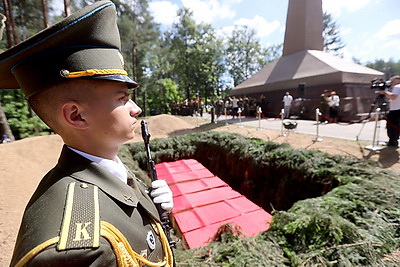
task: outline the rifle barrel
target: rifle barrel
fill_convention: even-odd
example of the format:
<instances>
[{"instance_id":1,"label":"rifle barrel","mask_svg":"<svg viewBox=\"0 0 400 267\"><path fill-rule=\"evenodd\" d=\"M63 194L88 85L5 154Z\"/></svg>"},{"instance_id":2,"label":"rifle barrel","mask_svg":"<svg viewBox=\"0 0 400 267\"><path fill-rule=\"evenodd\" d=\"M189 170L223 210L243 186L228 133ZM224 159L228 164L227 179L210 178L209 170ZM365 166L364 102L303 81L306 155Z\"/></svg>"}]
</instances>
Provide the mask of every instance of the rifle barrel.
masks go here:
<instances>
[{"instance_id":1,"label":"rifle barrel","mask_svg":"<svg viewBox=\"0 0 400 267\"><path fill-rule=\"evenodd\" d=\"M151 136L148 130L147 126L147 122L143 119L141 122L142 137L144 141L147 156L149 173L150 173L150 177L152 181L158 180L157 172L156 171L155 164L151 156L150 145L149 147L150 136ZM173 248L176 246L176 242L171 240L170 234L170 230L172 229L169 218L168 212L162 209L161 204L155 204L160 217L163 229L168 239L170 247Z\"/></svg>"}]
</instances>

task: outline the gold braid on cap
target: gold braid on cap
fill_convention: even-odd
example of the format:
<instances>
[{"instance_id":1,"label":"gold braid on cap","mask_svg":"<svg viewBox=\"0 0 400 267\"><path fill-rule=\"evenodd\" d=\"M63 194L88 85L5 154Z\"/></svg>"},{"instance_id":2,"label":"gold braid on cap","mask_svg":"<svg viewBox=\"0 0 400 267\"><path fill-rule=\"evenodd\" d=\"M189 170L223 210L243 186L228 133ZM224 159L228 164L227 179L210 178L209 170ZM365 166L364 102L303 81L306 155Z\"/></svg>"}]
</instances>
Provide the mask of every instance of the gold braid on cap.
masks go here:
<instances>
[{"instance_id":1,"label":"gold braid on cap","mask_svg":"<svg viewBox=\"0 0 400 267\"><path fill-rule=\"evenodd\" d=\"M98 75L125 75L129 74L124 70L118 69L92 69L84 71L70 72L67 70L64 69L60 71L60 75L63 77L68 78L75 78L91 76Z\"/></svg>"}]
</instances>

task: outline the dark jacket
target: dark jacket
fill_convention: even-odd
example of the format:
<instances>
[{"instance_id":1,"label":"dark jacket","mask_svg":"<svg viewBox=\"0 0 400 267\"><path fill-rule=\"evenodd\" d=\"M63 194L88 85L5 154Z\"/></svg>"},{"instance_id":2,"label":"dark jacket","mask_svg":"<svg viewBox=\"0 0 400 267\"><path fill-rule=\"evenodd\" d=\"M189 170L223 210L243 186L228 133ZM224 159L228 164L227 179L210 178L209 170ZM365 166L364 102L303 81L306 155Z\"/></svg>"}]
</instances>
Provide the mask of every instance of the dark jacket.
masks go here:
<instances>
[{"instance_id":1,"label":"dark jacket","mask_svg":"<svg viewBox=\"0 0 400 267\"><path fill-rule=\"evenodd\" d=\"M149 260L156 262L162 261L164 257L164 252L152 218L159 222L159 216L153 203L144 191L135 183L135 189L125 184L119 179L97 163L92 162L64 146L57 165L43 178L26 207L12 257L11 266L15 265L21 258L32 253L32 249L39 251L25 266L117 266L116 256L108 240L102 235L98 236L96 244L96 234L100 231L94 226L99 222L107 222L119 230L129 243L133 250L139 254L146 255ZM72 188L74 197L69 197L73 202L67 200ZM62 228L67 224L62 221L70 222L71 228ZM61 247L63 232L66 243ZM46 246L44 250L37 248L41 245ZM94 192L96 187L98 192L94 194L85 192ZM68 210L66 201L71 204ZM97 208L98 212L93 212Z\"/></svg>"}]
</instances>

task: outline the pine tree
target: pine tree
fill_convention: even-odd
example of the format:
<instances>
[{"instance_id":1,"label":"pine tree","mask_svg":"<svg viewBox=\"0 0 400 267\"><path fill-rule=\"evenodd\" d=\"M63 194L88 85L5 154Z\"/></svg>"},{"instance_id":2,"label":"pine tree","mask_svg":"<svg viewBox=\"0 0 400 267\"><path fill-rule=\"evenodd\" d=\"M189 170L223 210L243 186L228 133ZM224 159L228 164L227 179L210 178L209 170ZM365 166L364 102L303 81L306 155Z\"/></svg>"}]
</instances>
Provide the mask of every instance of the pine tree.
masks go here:
<instances>
[{"instance_id":1,"label":"pine tree","mask_svg":"<svg viewBox=\"0 0 400 267\"><path fill-rule=\"evenodd\" d=\"M323 29L324 47L324 51L331 53L337 56L342 56L341 50L345 47L340 36L339 28L336 22L335 22L330 14L325 12L323 15Z\"/></svg>"}]
</instances>

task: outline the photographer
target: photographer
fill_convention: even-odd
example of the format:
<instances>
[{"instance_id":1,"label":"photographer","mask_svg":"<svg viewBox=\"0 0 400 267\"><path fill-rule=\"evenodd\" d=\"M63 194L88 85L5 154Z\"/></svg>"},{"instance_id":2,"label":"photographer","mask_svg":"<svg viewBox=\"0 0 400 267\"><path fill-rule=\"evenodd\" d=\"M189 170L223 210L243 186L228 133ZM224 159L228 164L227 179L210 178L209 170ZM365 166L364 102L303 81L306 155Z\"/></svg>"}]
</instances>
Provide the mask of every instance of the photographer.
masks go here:
<instances>
[{"instance_id":1,"label":"photographer","mask_svg":"<svg viewBox=\"0 0 400 267\"><path fill-rule=\"evenodd\" d=\"M387 116L387 134L389 138L388 146L398 147L398 142L400 131L400 96L399 98L400 92L400 76L396 75L389 80L391 81L390 86L393 90L391 92L386 90L380 93L384 95L390 100L390 105L389 112Z\"/></svg>"}]
</instances>

